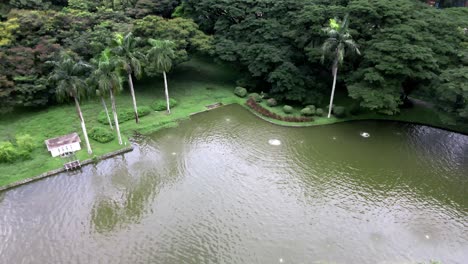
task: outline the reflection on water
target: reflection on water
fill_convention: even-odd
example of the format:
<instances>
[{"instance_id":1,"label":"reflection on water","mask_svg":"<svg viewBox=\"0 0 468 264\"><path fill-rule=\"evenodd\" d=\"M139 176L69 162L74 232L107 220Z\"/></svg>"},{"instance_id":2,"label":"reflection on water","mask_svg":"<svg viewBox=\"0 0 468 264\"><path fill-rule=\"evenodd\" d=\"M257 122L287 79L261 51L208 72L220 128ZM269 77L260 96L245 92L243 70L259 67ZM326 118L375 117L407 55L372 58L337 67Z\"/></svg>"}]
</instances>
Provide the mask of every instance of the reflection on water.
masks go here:
<instances>
[{"instance_id":1,"label":"reflection on water","mask_svg":"<svg viewBox=\"0 0 468 264\"><path fill-rule=\"evenodd\" d=\"M309 263L313 262L340 263L416 263L433 259L449 263L463 263L468 257L467 199L468 175L468 136L420 126L394 123L359 122L312 128L283 128L264 123L238 106L229 106L198 116L176 128L165 130L148 137L137 138L134 152L84 168L82 173L71 175L65 174L20 187L0 194L0 263ZM362 131L369 133L372 137L362 138ZM274 139L282 144L271 144L270 139Z\"/></svg>"}]
</instances>

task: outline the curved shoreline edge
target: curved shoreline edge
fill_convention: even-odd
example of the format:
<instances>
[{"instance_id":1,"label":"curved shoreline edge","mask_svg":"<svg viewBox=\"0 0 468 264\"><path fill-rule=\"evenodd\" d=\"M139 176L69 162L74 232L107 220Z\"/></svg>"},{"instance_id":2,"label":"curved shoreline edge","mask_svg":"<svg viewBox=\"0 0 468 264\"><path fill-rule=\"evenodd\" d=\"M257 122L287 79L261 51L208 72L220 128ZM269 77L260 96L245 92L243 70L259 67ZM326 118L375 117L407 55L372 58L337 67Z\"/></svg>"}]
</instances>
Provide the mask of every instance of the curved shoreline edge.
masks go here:
<instances>
[{"instance_id":1,"label":"curved shoreline edge","mask_svg":"<svg viewBox=\"0 0 468 264\"><path fill-rule=\"evenodd\" d=\"M393 122L411 124L425 126L429 127L443 130L463 135L468 136L468 131L464 131L452 129L448 127L441 126L415 121L400 120L392 118L388 118L382 117L383 118L367 117L359 117L335 119L327 123L318 123L314 121L310 122L292 122L288 123L284 121L280 121L270 118L265 117L260 114L256 112L252 109L244 105L240 105L256 116L264 121L274 125L285 127L296 128L311 127L320 126L331 125L348 122L365 121L376 121Z\"/></svg>"},{"instance_id":2,"label":"curved shoreline edge","mask_svg":"<svg viewBox=\"0 0 468 264\"><path fill-rule=\"evenodd\" d=\"M388 118L368 118L362 117L335 119L327 123L315 123L311 122L307 123L292 123L288 124L284 123L276 122L276 120L270 119L263 116L241 103L236 102L232 103L223 104L218 107L189 114L188 117L174 120L173 122L177 123L193 116L208 112L220 108L233 105L238 105L247 110L255 116L260 119L271 124L284 127L295 128L301 128L318 126L331 125L347 122L360 121L384 121L420 125L443 130L468 136L468 132L464 132L455 130L445 127L420 122L399 120ZM59 168L36 176L15 182L0 187L0 192L8 190L25 184L44 179L67 171L63 168ZM87 159L81 162L81 166L86 166L94 163L133 151L134 147L130 146L116 151L105 154L94 159ZM146 134L150 134L158 131L162 129L171 127L173 126L161 126L156 129Z\"/></svg>"}]
</instances>

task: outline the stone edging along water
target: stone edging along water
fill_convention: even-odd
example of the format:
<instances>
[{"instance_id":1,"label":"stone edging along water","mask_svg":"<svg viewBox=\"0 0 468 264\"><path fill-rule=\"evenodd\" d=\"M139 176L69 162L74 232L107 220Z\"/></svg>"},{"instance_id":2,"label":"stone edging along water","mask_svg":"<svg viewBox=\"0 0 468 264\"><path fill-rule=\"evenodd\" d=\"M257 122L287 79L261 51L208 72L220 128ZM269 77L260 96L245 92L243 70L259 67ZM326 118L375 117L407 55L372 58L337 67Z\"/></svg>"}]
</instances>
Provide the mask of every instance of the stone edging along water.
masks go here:
<instances>
[{"instance_id":1,"label":"stone edging along water","mask_svg":"<svg viewBox=\"0 0 468 264\"><path fill-rule=\"evenodd\" d=\"M59 169L53 170L34 177L18 181L4 186L0 186L0 192L3 191L10 189L35 181L43 179L49 177L54 176L61 173L66 172L66 168L61 168ZM133 150L133 146L131 146L123 149L106 154L101 156L96 159L88 159L81 162L81 165L84 166L94 163L97 161L103 160L122 154L129 152Z\"/></svg>"}]
</instances>

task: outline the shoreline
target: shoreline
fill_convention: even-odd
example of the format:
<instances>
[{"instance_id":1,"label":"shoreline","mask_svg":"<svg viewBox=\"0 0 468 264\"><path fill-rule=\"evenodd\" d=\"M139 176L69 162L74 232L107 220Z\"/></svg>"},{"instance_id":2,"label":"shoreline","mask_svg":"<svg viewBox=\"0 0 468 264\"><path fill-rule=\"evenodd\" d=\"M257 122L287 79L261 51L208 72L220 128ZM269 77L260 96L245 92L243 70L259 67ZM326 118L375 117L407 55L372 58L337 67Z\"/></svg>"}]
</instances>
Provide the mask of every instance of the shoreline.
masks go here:
<instances>
[{"instance_id":1,"label":"shoreline","mask_svg":"<svg viewBox=\"0 0 468 264\"><path fill-rule=\"evenodd\" d=\"M46 172L36 176L8 184L4 186L0 186L0 192L15 188L19 186L47 178L49 177L56 176L59 174L67 171L64 167ZM133 151L134 147L130 146L122 149L105 154L94 159L87 159L81 162L81 167L83 167L103 160L123 154ZM72 170L75 171L77 170Z\"/></svg>"},{"instance_id":2,"label":"shoreline","mask_svg":"<svg viewBox=\"0 0 468 264\"><path fill-rule=\"evenodd\" d=\"M340 123L362 121L379 121L394 122L425 126L446 131L463 135L468 136L468 131L457 130L445 126L416 121L405 120L401 120L394 118L388 118L384 117L380 118L376 117L351 117L336 119L335 117L333 120L327 121L324 123L319 123L315 121L309 122L287 122L278 120L271 118L266 117L257 112L245 105L240 105L257 117L268 123L284 127L297 128L310 127L339 124Z\"/></svg>"},{"instance_id":3,"label":"shoreline","mask_svg":"<svg viewBox=\"0 0 468 264\"><path fill-rule=\"evenodd\" d=\"M295 128L313 127L317 126L332 125L346 122L367 121L383 121L403 123L425 126L443 130L468 136L468 132L457 131L449 128L421 122L400 120L388 118L374 118L358 117L352 118L334 119L329 122L323 123L317 123L316 121L308 122L291 122L289 123L265 117L251 109L244 104L237 102L223 104L214 108L191 113L186 117L173 120L174 123L177 123L193 116L201 114L227 106L235 105L236 104L245 109L258 118L271 124L284 127ZM0 186L0 192L12 189L16 187L57 175L66 171L64 167L46 172L39 175L28 178L2 186ZM125 148L102 155L94 159L87 159L81 162L82 167L123 154L133 151L134 147L130 146ZM147 135L158 131L167 128L166 126L162 126L142 135Z\"/></svg>"}]
</instances>

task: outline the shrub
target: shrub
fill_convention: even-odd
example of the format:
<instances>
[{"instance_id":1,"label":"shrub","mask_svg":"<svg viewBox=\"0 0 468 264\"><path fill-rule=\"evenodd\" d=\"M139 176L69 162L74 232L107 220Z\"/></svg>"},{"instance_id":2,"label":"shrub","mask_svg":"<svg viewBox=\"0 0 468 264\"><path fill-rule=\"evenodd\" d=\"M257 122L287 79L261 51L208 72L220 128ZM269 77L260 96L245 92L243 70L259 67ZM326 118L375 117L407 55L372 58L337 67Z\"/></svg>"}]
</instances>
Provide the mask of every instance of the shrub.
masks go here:
<instances>
[{"instance_id":1,"label":"shrub","mask_svg":"<svg viewBox=\"0 0 468 264\"><path fill-rule=\"evenodd\" d=\"M274 113L263 107L254 100L251 98L247 100L247 106L258 113L264 116L275 119L283 121L292 122L306 122L313 121L313 119L309 117L304 117L286 116L282 116L278 114Z\"/></svg>"},{"instance_id":2,"label":"shrub","mask_svg":"<svg viewBox=\"0 0 468 264\"><path fill-rule=\"evenodd\" d=\"M309 108L307 107L301 110L301 115L306 116L310 116L314 115L315 111L315 110L313 111Z\"/></svg>"},{"instance_id":3,"label":"shrub","mask_svg":"<svg viewBox=\"0 0 468 264\"><path fill-rule=\"evenodd\" d=\"M276 105L278 104L276 99L272 98L271 98L267 100L266 104L270 107L278 106Z\"/></svg>"},{"instance_id":4,"label":"shrub","mask_svg":"<svg viewBox=\"0 0 468 264\"><path fill-rule=\"evenodd\" d=\"M22 135L17 135L16 138L16 144L19 149L27 152L31 152L36 146L35 142L34 144L34 139L29 134L26 134Z\"/></svg>"},{"instance_id":5,"label":"shrub","mask_svg":"<svg viewBox=\"0 0 468 264\"><path fill-rule=\"evenodd\" d=\"M293 112L293 107L289 106L290 105L285 105L283 108L283 112L287 114L289 114Z\"/></svg>"},{"instance_id":6,"label":"shrub","mask_svg":"<svg viewBox=\"0 0 468 264\"><path fill-rule=\"evenodd\" d=\"M239 97L243 98L247 96L247 89L246 89L242 87L236 87L234 91L234 94L238 96Z\"/></svg>"},{"instance_id":7,"label":"shrub","mask_svg":"<svg viewBox=\"0 0 468 264\"><path fill-rule=\"evenodd\" d=\"M106 143L112 141L115 137L115 135L108 129L101 127L94 127L88 132L89 137L98 142L102 143Z\"/></svg>"},{"instance_id":8,"label":"shrub","mask_svg":"<svg viewBox=\"0 0 468 264\"><path fill-rule=\"evenodd\" d=\"M341 118L346 116L346 112L345 107L341 106L336 106L333 108L333 112L336 117Z\"/></svg>"},{"instance_id":9,"label":"shrub","mask_svg":"<svg viewBox=\"0 0 468 264\"><path fill-rule=\"evenodd\" d=\"M11 142L5 141L7 142L0 142L0 162L7 163L13 162L14 161L20 157L20 152L19 154L17 149L15 149L15 148Z\"/></svg>"},{"instance_id":10,"label":"shrub","mask_svg":"<svg viewBox=\"0 0 468 264\"><path fill-rule=\"evenodd\" d=\"M167 109L167 104L166 100L157 100L151 104L151 108L156 111L162 111ZM177 105L177 101L175 99L171 98L169 100L169 104L171 108L175 107Z\"/></svg>"},{"instance_id":11,"label":"shrub","mask_svg":"<svg viewBox=\"0 0 468 264\"><path fill-rule=\"evenodd\" d=\"M315 112L316 110L316 106L314 105L308 105L304 108L309 108L313 111Z\"/></svg>"},{"instance_id":12,"label":"shrub","mask_svg":"<svg viewBox=\"0 0 468 264\"><path fill-rule=\"evenodd\" d=\"M133 108L127 108L125 109L119 109L117 112L118 117L119 121L119 124L133 119L135 118ZM142 117L147 115L151 113L151 108L147 106L142 106L137 108L137 110L139 117ZM98 116L98 121L103 124L109 124L107 118L105 111L101 111ZM111 117L112 122L113 122L113 118Z\"/></svg>"},{"instance_id":13,"label":"shrub","mask_svg":"<svg viewBox=\"0 0 468 264\"><path fill-rule=\"evenodd\" d=\"M316 115L319 116L323 116L324 114L324 110L321 108L317 108L316 111Z\"/></svg>"},{"instance_id":14,"label":"shrub","mask_svg":"<svg viewBox=\"0 0 468 264\"><path fill-rule=\"evenodd\" d=\"M271 98L268 93L264 93L263 90L260 95L262 99L270 99Z\"/></svg>"},{"instance_id":15,"label":"shrub","mask_svg":"<svg viewBox=\"0 0 468 264\"><path fill-rule=\"evenodd\" d=\"M257 93L251 93L250 95L249 93L249 98L251 98L257 102L261 102L262 101L262 97Z\"/></svg>"}]
</instances>

